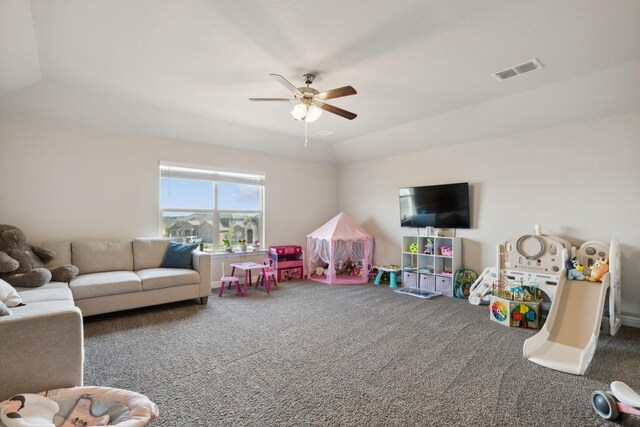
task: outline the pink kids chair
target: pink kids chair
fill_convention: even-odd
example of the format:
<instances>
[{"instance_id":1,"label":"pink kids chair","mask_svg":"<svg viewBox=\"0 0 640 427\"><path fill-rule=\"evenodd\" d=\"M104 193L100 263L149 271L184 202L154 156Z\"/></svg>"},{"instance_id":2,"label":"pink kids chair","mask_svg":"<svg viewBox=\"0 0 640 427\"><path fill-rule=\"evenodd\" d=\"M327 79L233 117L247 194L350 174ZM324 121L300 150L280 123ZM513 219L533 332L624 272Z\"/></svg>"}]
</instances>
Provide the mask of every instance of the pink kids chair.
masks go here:
<instances>
[{"instance_id":1,"label":"pink kids chair","mask_svg":"<svg viewBox=\"0 0 640 427\"><path fill-rule=\"evenodd\" d=\"M231 283L235 283L236 293L237 296L241 295L240 285L239 284L239 279L235 275L229 276L225 276L225 265L226 264L222 263L222 273L220 289L219 293L219 297L222 297L223 291L225 287L225 284L228 284L228 288L231 288Z\"/></svg>"},{"instance_id":2,"label":"pink kids chair","mask_svg":"<svg viewBox=\"0 0 640 427\"><path fill-rule=\"evenodd\" d=\"M273 282L274 286L277 286L277 282L275 277L275 273L273 269L272 262L268 257L263 263L267 266L260 272L258 277L256 281L255 288L257 289L258 285L265 285L267 290L270 291L270 282ZM265 281L265 274L266 276L266 284Z\"/></svg>"}]
</instances>

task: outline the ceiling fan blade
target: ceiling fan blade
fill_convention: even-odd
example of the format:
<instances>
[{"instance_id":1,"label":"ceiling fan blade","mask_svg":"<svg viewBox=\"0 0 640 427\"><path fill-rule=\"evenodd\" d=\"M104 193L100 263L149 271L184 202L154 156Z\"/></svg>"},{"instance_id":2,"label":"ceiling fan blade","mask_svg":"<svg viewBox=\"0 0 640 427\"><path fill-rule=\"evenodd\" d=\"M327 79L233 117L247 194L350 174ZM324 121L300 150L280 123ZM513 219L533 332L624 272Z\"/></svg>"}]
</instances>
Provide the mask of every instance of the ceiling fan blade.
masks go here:
<instances>
[{"instance_id":1,"label":"ceiling fan blade","mask_svg":"<svg viewBox=\"0 0 640 427\"><path fill-rule=\"evenodd\" d=\"M295 99L287 98L249 98L250 101L284 101L293 102L297 101Z\"/></svg>"},{"instance_id":2,"label":"ceiling fan blade","mask_svg":"<svg viewBox=\"0 0 640 427\"><path fill-rule=\"evenodd\" d=\"M323 110L327 111L332 113L343 117L347 119L352 120L357 117L357 114L353 113L326 103L318 102L316 105Z\"/></svg>"},{"instance_id":3,"label":"ceiling fan blade","mask_svg":"<svg viewBox=\"0 0 640 427\"><path fill-rule=\"evenodd\" d=\"M282 76L278 74L270 74L270 76L280 83L293 93L296 95L298 95L302 96L302 93L291 83L285 78Z\"/></svg>"},{"instance_id":4,"label":"ceiling fan blade","mask_svg":"<svg viewBox=\"0 0 640 427\"><path fill-rule=\"evenodd\" d=\"M356 90L351 86L347 86L338 88L319 93L315 96L320 100L325 100L332 99L340 97L348 96L357 94Z\"/></svg>"}]
</instances>

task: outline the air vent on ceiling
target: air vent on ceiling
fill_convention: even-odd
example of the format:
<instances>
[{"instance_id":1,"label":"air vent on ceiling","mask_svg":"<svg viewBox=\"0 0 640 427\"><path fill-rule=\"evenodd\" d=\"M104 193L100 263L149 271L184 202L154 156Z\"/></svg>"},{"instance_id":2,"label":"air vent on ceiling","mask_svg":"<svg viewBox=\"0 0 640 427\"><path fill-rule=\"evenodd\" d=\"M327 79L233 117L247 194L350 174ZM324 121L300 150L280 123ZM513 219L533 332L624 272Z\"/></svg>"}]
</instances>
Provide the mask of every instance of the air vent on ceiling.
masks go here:
<instances>
[{"instance_id":1,"label":"air vent on ceiling","mask_svg":"<svg viewBox=\"0 0 640 427\"><path fill-rule=\"evenodd\" d=\"M501 71L496 73L492 74L496 79L501 81L516 76L532 71L542 68L542 66L538 60L534 58L534 59L519 65Z\"/></svg>"}]
</instances>

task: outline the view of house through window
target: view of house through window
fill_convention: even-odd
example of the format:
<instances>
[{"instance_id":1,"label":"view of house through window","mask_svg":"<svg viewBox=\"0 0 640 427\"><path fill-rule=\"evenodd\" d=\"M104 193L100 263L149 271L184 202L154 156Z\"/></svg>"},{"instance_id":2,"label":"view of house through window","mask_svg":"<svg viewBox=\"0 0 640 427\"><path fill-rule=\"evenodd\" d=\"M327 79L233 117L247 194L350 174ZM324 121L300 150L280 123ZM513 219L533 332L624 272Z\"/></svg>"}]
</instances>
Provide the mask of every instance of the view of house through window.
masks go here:
<instances>
[{"instance_id":1,"label":"view of house through window","mask_svg":"<svg viewBox=\"0 0 640 427\"><path fill-rule=\"evenodd\" d=\"M192 167L179 166L160 163L160 209L162 237L184 237L187 242L202 243L205 250L224 251L224 241L228 241L233 248L244 241L250 249L257 240L263 240L264 230L264 175L228 172Z\"/></svg>"}]
</instances>

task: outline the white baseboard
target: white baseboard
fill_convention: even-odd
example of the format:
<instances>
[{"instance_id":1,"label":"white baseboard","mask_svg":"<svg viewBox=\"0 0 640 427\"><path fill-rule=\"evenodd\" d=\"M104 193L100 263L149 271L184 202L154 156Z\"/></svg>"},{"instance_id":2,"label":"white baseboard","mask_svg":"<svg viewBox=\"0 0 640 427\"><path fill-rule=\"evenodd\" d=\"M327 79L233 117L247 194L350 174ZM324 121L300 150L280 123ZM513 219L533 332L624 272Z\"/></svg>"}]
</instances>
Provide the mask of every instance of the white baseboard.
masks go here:
<instances>
[{"instance_id":1,"label":"white baseboard","mask_svg":"<svg viewBox=\"0 0 640 427\"><path fill-rule=\"evenodd\" d=\"M640 328L640 318L631 316L622 315L620 316L622 325L638 328Z\"/></svg>"}]
</instances>

